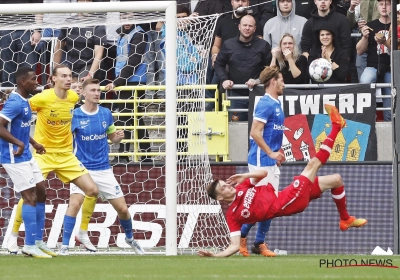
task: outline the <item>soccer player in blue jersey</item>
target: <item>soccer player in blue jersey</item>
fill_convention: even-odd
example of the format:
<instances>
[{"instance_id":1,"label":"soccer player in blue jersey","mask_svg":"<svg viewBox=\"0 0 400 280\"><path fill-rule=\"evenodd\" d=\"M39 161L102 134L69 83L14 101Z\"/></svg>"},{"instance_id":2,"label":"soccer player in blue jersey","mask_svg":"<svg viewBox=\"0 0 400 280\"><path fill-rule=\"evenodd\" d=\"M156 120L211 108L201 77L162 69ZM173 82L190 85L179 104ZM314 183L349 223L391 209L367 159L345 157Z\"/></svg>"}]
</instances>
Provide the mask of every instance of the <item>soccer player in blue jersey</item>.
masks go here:
<instances>
[{"instance_id":1,"label":"soccer player in blue jersey","mask_svg":"<svg viewBox=\"0 0 400 280\"><path fill-rule=\"evenodd\" d=\"M107 139L109 139L114 143L119 143L124 137L124 132L115 128L112 115L109 109L99 106L100 90L99 81L96 79L86 79L83 84L83 96L86 102L79 108L75 109L72 121L72 132L74 136L74 151L77 157L86 167L98 188L101 197L108 200L117 212L121 225L124 230L126 236L125 240L127 244L131 246L137 254L144 254L144 250L141 247L138 242L133 239L132 226L132 220L121 189L115 178L109 163L108 153L109 149ZM68 211L64 220L64 229L62 241L62 246L58 255L68 255L68 247L71 235L75 225L76 217L83 202L84 198L84 193L76 184L71 183L70 188L70 201Z\"/></svg>"},{"instance_id":2,"label":"soccer player in blue jersey","mask_svg":"<svg viewBox=\"0 0 400 280\"><path fill-rule=\"evenodd\" d=\"M50 250L42 240L45 220L45 186L43 180L43 176L39 167L32 155L29 149L30 142L39 154L44 154L45 150L43 146L30 138L30 131L32 112L27 99L29 95L35 91L37 83L35 71L28 67L20 67L16 72L16 78L17 86L16 90L12 92L3 109L0 113L0 155L1 163L13 182L15 191L20 192L24 201L22 207L22 218L25 223L25 245L21 251L26 255L38 258L50 258L58 254ZM15 250L10 253L17 253L18 247L17 245Z\"/></svg>"},{"instance_id":3,"label":"soccer player in blue jersey","mask_svg":"<svg viewBox=\"0 0 400 280\"><path fill-rule=\"evenodd\" d=\"M277 67L267 67L260 73L260 82L264 84L265 94L259 101L254 110L253 120L250 133L250 147L248 157L248 164L249 172L260 170L264 170L268 172L267 176L256 185L268 185L269 182L274 188L276 196L278 193L280 170L279 169L280 164L284 159L284 155L279 151L281 147L282 143L284 127L284 114L278 97L283 94L284 84L282 75ZM254 244L251 248L252 253L261 254L267 257L273 257L277 255L274 252L270 251L264 241L271 224L271 220L267 220L258 223L258 227ZM247 236L251 228L255 224L244 224L241 229L241 240L240 253L244 256L249 256L247 248Z\"/></svg>"}]
</instances>

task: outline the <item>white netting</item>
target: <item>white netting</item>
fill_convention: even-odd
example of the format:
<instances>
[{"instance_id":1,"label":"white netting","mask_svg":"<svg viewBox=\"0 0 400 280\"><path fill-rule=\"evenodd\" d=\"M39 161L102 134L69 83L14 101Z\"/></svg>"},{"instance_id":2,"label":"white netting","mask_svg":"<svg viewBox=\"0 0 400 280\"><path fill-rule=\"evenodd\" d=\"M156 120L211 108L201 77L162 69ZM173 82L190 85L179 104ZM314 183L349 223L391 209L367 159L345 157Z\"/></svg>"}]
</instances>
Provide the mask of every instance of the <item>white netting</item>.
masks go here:
<instances>
[{"instance_id":1,"label":"white netting","mask_svg":"<svg viewBox=\"0 0 400 280\"><path fill-rule=\"evenodd\" d=\"M80 78L92 71L92 65L98 63L99 67L93 75L101 80L104 86L123 77L123 88L116 88L115 93L104 91L103 104L111 109L117 126L126 130L125 138L120 145L110 145L110 157L115 175L121 186L133 220L134 236L148 252L163 252L165 244L165 221L166 217L165 176L165 115L165 56L164 32L154 32L156 22L165 22L164 12L144 13L112 13L60 14L60 21L54 21L55 16L44 15L43 23L39 24L34 15L0 15L0 44L10 44L1 47L2 91L4 92L15 84L13 76L18 66L27 63L37 68L39 81L44 87L55 61L69 63L75 75ZM212 179L205 135L204 92L205 78L212 36L217 15L202 17L177 19L177 57L177 130L178 172L177 177L178 249L194 251L199 248L211 247L224 248L228 243L228 230L219 204L208 198L204 188ZM107 203L99 200L89 227L91 240L99 249L125 249L124 235L115 210ZM62 224L69 197L69 185L65 185L51 173L47 181L46 223L45 240L53 249L61 240ZM143 42L128 47L137 50L129 53L128 61L134 55L145 65L144 72L138 72L139 66L127 68L125 72L114 77L118 55L113 55L120 36L111 30L125 24L133 24L141 27L147 41L144 54L139 51ZM13 184L2 168L0 183L1 190L0 205L0 243L5 249L12 226L12 222L19 197L12 189ZM27 30L28 37L37 29L63 33L65 37L48 36L40 48L32 49L16 49L23 33L16 30ZM104 50L100 56L94 52L95 46L101 46ZM136 74L142 80L139 88L132 78ZM59 58L54 54L58 44L61 49ZM79 212L75 229L79 227L81 214ZM28 56L33 55L35 64L29 61ZM24 236L23 224L20 229L20 237ZM75 246L75 241L71 238L70 246ZM18 245L24 244L21 237Z\"/></svg>"}]
</instances>

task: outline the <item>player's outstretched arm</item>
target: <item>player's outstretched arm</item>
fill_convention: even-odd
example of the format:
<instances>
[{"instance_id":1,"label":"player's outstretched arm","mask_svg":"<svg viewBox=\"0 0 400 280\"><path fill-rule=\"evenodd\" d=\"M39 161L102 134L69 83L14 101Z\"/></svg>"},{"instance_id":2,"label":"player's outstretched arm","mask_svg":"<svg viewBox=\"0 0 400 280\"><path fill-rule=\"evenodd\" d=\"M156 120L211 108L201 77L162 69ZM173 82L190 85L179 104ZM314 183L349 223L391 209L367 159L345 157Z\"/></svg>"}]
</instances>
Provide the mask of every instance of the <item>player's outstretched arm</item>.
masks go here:
<instances>
[{"instance_id":1,"label":"player's outstretched arm","mask_svg":"<svg viewBox=\"0 0 400 280\"><path fill-rule=\"evenodd\" d=\"M240 235L236 235L238 236L231 237L231 243L228 248L223 251L216 254L213 253L208 251L199 251L198 254L199 256L206 257L228 257L238 252L240 248Z\"/></svg>"},{"instance_id":2,"label":"player's outstretched arm","mask_svg":"<svg viewBox=\"0 0 400 280\"><path fill-rule=\"evenodd\" d=\"M229 184L235 184L235 186L243 182L244 180L249 179L253 179L252 182L254 184L258 183L260 181L268 175L268 172L265 170L257 170L255 171L241 174L237 174L233 175L225 181Z\"/></svg>"}]
</instances>

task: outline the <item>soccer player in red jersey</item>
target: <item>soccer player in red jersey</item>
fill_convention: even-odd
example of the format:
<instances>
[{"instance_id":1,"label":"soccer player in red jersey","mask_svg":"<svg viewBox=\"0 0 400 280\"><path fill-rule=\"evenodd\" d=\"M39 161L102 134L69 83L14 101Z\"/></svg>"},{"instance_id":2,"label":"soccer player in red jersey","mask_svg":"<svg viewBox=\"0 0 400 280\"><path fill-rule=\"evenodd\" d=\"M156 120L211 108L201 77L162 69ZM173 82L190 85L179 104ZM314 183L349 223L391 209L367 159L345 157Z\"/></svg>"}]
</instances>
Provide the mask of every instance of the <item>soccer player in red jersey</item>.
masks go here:
<instances>
[{"instance_id":1,"label":"soccer player in red jersey","mask_svg":"<svg viewBox=\"0 0 400 280\"><path fill-rule=\"evenodd\" d=\"M239 251L240 245L240 231L242 224L249 224L282 216L288 216L303 212L307 207L311 200L319 198L323 191L331 189L332 196L340 215L340 221L339 226L342 231L346 230L351 227L359 227L364 226L368 221L364 219L357 219L347 213L344 187L342 181L341 176L337 174L317 177L316 174L320 167L327 162L337 135L345 125L345 121L334 106L325 104L325 109L329 114L332 124L332 130L322 144L319 151L314 158L312 158L299 176L294 177L294 181L282 191L278 192L278 198L274 193L274 189L271 184L260 186L255 186L258 182L267 176L267 171L263 170L258 170L253 172L233 175L226 182L222 180L216 180L206 188L210 197L217 200L226 202L230 204L226 214L226 220L230 231L231 243L229 247L223 251L216 254L208 251L199 251L198 254L204 257L227 257Z\"/></svg>"}]
</instances>

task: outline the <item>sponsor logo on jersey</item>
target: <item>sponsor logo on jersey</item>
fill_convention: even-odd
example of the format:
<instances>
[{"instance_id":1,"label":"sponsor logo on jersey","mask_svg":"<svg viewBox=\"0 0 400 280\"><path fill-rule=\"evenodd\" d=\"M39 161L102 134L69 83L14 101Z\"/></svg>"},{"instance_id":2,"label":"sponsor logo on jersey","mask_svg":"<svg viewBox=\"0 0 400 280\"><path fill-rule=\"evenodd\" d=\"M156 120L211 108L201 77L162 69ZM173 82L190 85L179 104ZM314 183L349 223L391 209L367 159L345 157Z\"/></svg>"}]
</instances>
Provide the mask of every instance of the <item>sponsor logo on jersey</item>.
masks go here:
<instances>
[{"instance_id":1,"label":"sponsor logo on jersey","mask_svg":"<svg viewBox=\"0 0 400 280\"><path fill-rule=\"evenodd\" d=\"M53 121L48 119L47 122L47 124L55 126L61 126L70 124L70 120L61 120Z\"/></svg>"},{"instance_id":2,"label":"sponsor logo on jersey","mask_svg":"<svg viewBox=\"0 0 400 280\"><path fill-rule=\"evenodd\" d=\"M31 121L27 121L29 122L21 122L21 128L28 127L32 126L31 125Z\"/></svg>"},{"instance_id":3,"label":"sponsor logo on jersey","mask_svg":"<svg viewBox=\"0 0 400 280\"><path fill-rule=\"evenodd\" d=\"M94 134L87 136L83 136L82 134L81 139L83 141L88 141L99 140L103 139L107 137L107 135L108 134L104 133L99 135L98 134Z\"/></svg>"},{"instance_id":4,"label":"sponsor logo on jersey","mask_svg":"<svg viewBox=\"0 0 400 280\"><path fill-rule=\"evenodd\" d=\"M249 218L250 214L250 211L247 209L243 209L241 212L241 216L244 218Z\"/></svg>"},{"instance_id":5,"label":"sponsor logo on jersey","mask_svg":"<svg viewBox=\"0 0 400 280\"><path fill-rule=\"evenodd\" d=\"M92 32L90 31L86 31L85 33L85 37L88 38L92 37Z\"/></svg>"},{"instance_id":6,"label":"sponsor logo on jersey","mask_svg":"<svg viewBox=\"0 0 400 280\"><path fill-rule=\"evenodd\" d=\"M89 124L90 120L81 120L80 123L81 127L83 125L85 125Z\"/></svg>"},{"instance_id":7,"label":"sponsor logo on jersey","mask_svg":"<svg viewBox=\"0 0 400 280\"><path fill-rule=\"evenodd\" d=\"M298 187L300 183L298 179L296 179L293 184L294 188L297 188Z\"/></svg>"},{"instance_id":8,"label":"sponsor logo on jersey","mask_svg":"<svg viewBox=\"0 0 400 280\"><path fill-rule=\"evenodd\" d=\"M26 116L29 112L28 107L25 107L24 109L24 113Z\"/></svg>"},{"instance_id":9,"label":"sponsor logo on jersey","mask_svg":"<svg viewBox=\"0 0 400 280\"><path fill-rule=\"evenodd\" d=\"M274 125L273 129L276 130L285 130L285 126L284 125L280 125L274 124Z\"/></svg>"},{"instance_id":10,"label":"sponsor logo on jersey","mask_svg":"<svg viewBox=\"0 0 400 280\"><path fill-rule=\"evenodd\" d=\"M256 192L255 188L250 188L246 193L245 197L244 198L243 206L248 209L249 209Z\"/></svg>"},{"instance_id":11,"label":"sponsor logo on jersey","mask_svg":"<svg viewBox=\"0 0 400 280\"><path fill-rule=\"evenodd\" d=\"M243 191L239 191L237 195L239 196L239 197L243 195Z\"/></svg>"},{"instance_id":12,"label":"sponsor logo on jersey","mask_svg":"<svg viewBox=\"0 0 400 280\"><path fill-rule=\"evenodd\" d=\"M106 120L105 122L104 120L102 123L103 128L106 128L107 124Z\"/></svg>"}]
</instances>

